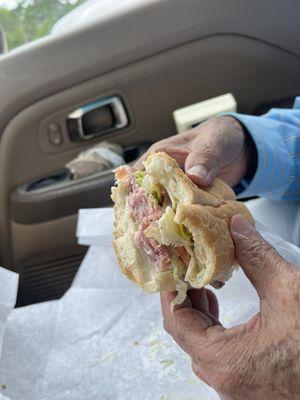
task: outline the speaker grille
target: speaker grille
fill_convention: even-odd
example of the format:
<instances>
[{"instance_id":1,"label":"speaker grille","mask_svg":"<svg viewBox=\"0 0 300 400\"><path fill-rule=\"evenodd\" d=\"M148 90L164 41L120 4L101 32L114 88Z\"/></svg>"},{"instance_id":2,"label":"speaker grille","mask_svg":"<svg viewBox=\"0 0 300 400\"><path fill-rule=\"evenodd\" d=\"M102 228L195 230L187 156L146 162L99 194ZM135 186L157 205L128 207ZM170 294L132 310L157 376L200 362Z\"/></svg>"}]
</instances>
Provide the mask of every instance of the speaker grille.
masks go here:
<instances>
[{"instance_id":1,"label":"speaker grille","mask_svg":"<svg viewBox=\"0 0 300 400\"><path fill-rule=\"evenodd\" d=\"M81 253L66 257L38 264L23 266L20 272L20 283L16 307L17 307L60 298L70 286L86 252L81 252Z\"/></svg>"}]
</instances>

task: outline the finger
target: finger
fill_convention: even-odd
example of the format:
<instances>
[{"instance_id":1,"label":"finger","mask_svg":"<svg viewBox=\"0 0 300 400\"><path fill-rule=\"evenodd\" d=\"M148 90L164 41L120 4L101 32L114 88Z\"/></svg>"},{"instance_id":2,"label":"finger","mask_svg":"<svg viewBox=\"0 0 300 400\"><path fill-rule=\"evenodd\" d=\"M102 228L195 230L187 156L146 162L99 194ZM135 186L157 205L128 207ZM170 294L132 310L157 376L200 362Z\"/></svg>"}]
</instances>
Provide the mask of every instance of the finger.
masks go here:
<instances>
[{"instance_id":1,"label":"finger","mask_svg":"<svg viewBox=\"0 0 300 400\"><path fill-rule=\"evenodd\" d=\"M209 313L214 316L218 321L219 318L219 308L218 301L216 296L211 290L207 289L206 289L206 293L209 305Z\"/></svg>"},{"instance_id":2,"label":"finger","mask_svg":"<svg viewBox=\"0 0 300 400\"><path fill-rule=\"evenodd\" d=\"M186 148L178 147L173 147L167 146L161 151L163 151L176 160L180 167L180 168L184 169L185 162L188 155L188 151Z\"/></svg>"},{"instance_id":3,"label":"finger","mask_svg":"<svg viewBox=\"0 0 300 400\"><path fill-rule=\"evenodd\" d=\"M198 133L190 154L186 161L185 167L185 171L192 180L199 186L209 186L223 167L229 166L243 159L244 155L244 135L243 130L239 122L235 119L229 116L219 116L221 117L212 118L199 125L195 130ZM243 171L243 162L237 169L239 176Z\"/></svg>"},{"instance_id":4,"label":"finger","mask_svg":"<svg viewBox=\"0 0 300 400\"><path fill-rule=\"evenodd\" d=\"M208 314L209 312L209 302L207 296L206 291L203 287L202 289L193 289L189 290L187 294L192 304L193 308L203 312L203 313Z\"/></svg>"},{"instance_id":5,"label":"finger","mask_svg":"<svg viewBox=\"0 0 300 400\"><path fill-rule=\"evenodd\" d=\"M159 145L161 146L156 145L151 148L135 163L135 167L139 169L143 169L143 163L147 158L150 154L150 153L163 152L167 153L170 157L174 158L183 170L186 159L188 155L188 150L184 148L174 146L166 145Z\"/></svg>"},{"instance_id":6,"label":"finger","mask_svg":"<svg viewBox=\"0 0 300 400\"><path fill-rule=\"evenodd\" d=\"M192 181L199 186L209 186L212 182L214 178L218 175L220 169L219 162L219 155L214 147L210 147L207 143L202 142L197 146L197 150L191 152L188 156L185 162L185 171Z\"/></svg>"},{"instance_id":7,"label":"finger","mask_svg":"<svg viewBox=\"0 0 300 400\"><path fill-rule=\"evenodd\" d=\"M185 172L198 186L209 186L218 174L220 169L220 161L223 145L221 141L228 140L218 133L220 129L218 119L211 119L199 125L198 130L199 139L185 161Z\"/></svg>"},{"instance_id":8,"label":"finger","mask_svg":"<svg viewBox=\"0 0 300 400\"><path fill-rule=\"evenodd\" d=\"M217 299L213 292L207 289L201 288L203 289L191 289L187 293L192 305L192 307L201 312L210 318L214 324L221 324L218 320L219 312Z\"/></svg>"},{"instance_id":9,"label":"finger","mask_svg":"<svg viewBox=\"0 0 300 400\"><path fill-rule=\"evenodd\" d=\"M204 346L207 341L207 337L206 332L207 328L214 326L214 323L210 318L199 311L193 308L190 304L186 305L182 305L178 308L174 309L172 313L170 304L176 295L174 292L161 292L161 303L165 329L181 347L186 352L190 355L197 354L201 346Z\"/></svg>"},{"instance_id":10,"label":"finger","mask_svg":"<svg viewBox=\"0 0 300 400\"><path fill-rule=\"evenodd\" d=\"M266 298L271 296L271 289L273 281L279 281L283 273L284 264L283 260L273 247L262 238L251 224L241 215L236 215L232 217L230 227L231 234L235 245L236 257L237 260L243 269L246 275L255 288L260 298Z\"/></svg>"},{"instance_id":11,"label":"finger","mask_svg":"<svg viewBox=\"0 0 300 400\"><path fill-rule=\"evenodd\" d=\"M193 308L193 306L190 298L188 297L190 296L186 296L185 300L181 303L179 304L175 304L171 303L173 299L177 296L178 293L176 292L169 292L170 300L171 313L174 313L174 311L179 310L179 309L184 307L189 308Z\"/></svg>"},{"instance_id":12,"label":"finger","mask_svg":"<svg viewBox=\"0 0 300 400\"><path fill-rule=\"evenodd\" d=\"M161 305L163 317L168 316L170 312L171 313L174 313L174 311L178 310L183 307L188 308L193 308L190 298L187 296L183 303L179 304L175 304L173 307L171 304L172 300L177 296L177 292L175 291L161 291L160 294Z\"/></svg>"}]
</instances>

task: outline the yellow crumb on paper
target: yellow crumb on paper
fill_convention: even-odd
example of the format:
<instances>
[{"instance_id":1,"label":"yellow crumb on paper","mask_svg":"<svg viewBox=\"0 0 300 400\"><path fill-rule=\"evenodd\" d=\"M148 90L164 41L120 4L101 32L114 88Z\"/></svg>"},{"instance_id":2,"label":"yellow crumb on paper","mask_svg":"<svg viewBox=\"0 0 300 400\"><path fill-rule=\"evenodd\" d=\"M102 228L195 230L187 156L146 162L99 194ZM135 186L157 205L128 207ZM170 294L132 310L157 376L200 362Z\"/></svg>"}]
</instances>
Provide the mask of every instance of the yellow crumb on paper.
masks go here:
<instances>
[{"instance_id":1,"label":"yellow crumb on paper","mask_svg":"<svg viewBox=\"0 0 300 400\"><path fill-rule=\"evenodd\" d=\"M134 341L133 345L134 343L134 346L138 346L139 344L139 342L138 341Z\"/></svg>"},{"instance_id":2,"label":"yellow crumb on paper","mask_svg":"<svg viewBox=\"0 0 300 400\"><path fill-rule=\"evenodd\" d=\"M197 384L199 380L197 379L189 379L187 382L190 384Z\"/></svg>"},{"instance_id":3,"label":"yellow crumb on paper","mask_svg":"<svg viewBox=\"0 0 300 400\"><path fill-rule=\"evenodd\" d=\"M155 357L159 354L160 350L161 350L165 347L163 342L156 339L154 340L153 340L149 343L150 355L151 357Z\"/></svg>"},{"instance_id":4,"label":"yellow crumb on paper","mask_svg":"<svg viewBox=\"0 0 300 400\"><path fill-rule=\"evenodd\" d=\"M164 369L168 368L174 364L174 360L170 359L163 359L165 360L161 360L160 363L163 365Z\"/></svg>"},{"instance_id":5,"label":"yellow crumb on paper","mask_svg":"<svg viewBox=\"0 0 300 400\"><path fill-rule=\"evenodd\" d=\"M117 350L113 351L109 353L108 353L102 357L99 361L102 362L107 360L111 358L117 351L115 351Z\"/></svg>"},{"instance_id":6,"label":"yellow crumb on paper","mask_svg":"<svg viewBox=\"0 0 300 400\"><path fill-rule=\"evenodd\" d=\"M150 342L150 347L153 348L157 347L160 343L156 338L155 340L154 340Z\"/></svg>"}]
</instances>

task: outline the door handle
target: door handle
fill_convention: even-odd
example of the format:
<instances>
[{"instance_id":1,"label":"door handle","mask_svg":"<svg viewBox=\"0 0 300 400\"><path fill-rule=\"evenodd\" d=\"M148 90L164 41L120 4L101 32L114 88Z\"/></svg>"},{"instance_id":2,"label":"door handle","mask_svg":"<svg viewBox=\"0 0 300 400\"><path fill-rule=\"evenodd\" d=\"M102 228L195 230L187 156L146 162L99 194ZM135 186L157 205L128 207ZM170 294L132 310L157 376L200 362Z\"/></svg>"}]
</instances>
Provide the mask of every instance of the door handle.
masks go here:
<instances>
[{"instance_id":1,"label":"door handle","mask_svg":"<svg viewBox=\"0 0 300 400\"><path fill-rule=\"evenodd\" d=\"M67 126L70 138L73 141L89 140L95 137L119 130L128 126L129 120L121 98L117 96L112 96L90 103L78 108L68 115L67 120Z\"/></svg>"}]
</instances>

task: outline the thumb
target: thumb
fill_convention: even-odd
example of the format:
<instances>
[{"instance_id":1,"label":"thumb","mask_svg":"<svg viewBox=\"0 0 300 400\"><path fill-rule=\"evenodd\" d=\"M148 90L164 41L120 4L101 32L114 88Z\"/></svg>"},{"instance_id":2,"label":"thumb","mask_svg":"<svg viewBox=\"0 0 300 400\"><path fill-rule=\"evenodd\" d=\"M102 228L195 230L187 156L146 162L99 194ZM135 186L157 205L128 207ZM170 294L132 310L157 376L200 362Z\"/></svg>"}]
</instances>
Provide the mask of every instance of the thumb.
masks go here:
<instances>
[{"instance_id":1,"label":"thumb","mask_svg":"<svg viewBox=\"0 0 300 400\"><path fill-rule=\"evenodd\" d=\"M197 150L191 152L186 159L185 164L185 172L190 178L193 182L200 186L209 186L213 182L214 178L218 175L220 167L219 163L220 156L219 152L214 144L202 142L197 146Z\"/></svg>"},{"instance_id":2,"label":"thumb","mask_svg":"<svg viewBox=\"0 0 300 400\"><path fill-rule=\"evenodd\" d=\"M260 298L266 298L271 296L271 290L274 280L277 280L282 272L282 268L283 260L274 248L260 236L253 226L241 215L236 215L232 217L230 227L231 234L234 242L236 254L236 259L243 269L246 275L255 288Z\"/></svg>"}]
</instances>

